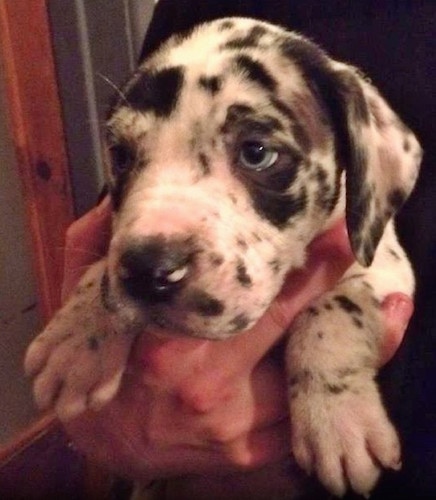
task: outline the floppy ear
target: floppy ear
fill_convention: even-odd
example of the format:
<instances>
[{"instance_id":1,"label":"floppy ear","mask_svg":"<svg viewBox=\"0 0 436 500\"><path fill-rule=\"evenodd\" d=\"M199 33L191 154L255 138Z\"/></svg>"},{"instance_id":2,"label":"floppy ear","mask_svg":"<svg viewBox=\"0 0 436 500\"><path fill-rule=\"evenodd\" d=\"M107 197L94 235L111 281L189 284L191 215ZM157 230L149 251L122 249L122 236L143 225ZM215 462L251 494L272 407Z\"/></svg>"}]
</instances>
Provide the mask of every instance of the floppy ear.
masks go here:
<instances>
[{"instance_id":1,"label":"floppy ear","mask_svg":"<svg viewBox=\"0 0 436 500\"><path fill-rule=\"evenodd\" d=\"M367 266L371 264L376 249L387 223L395 214L410 194L416 181L422 157L422 150L415 136L400 120L373 86L361 76L355 68L335 62L333 68L339 93L335 103L342 108L340 112L342 123L338 132L339 159L346 173L346 221L352 248L355 255L360 264Z\"/></svg>"}]
</instances>

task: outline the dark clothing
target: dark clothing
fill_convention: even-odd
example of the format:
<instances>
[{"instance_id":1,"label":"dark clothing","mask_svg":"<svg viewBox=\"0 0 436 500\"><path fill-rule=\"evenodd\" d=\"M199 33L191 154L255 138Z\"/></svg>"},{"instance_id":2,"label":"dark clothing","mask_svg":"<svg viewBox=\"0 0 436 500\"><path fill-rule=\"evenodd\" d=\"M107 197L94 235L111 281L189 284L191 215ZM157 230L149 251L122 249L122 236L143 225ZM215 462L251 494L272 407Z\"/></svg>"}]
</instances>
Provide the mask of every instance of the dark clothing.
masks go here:
<instances>
[{"instance_id":1,"label":"dark clothing","mask_svg":"<svg viewBox=\"0 0 436 500\"><path fill-rule=\"evenodd\" d=\"M154 50L161 42L173 33L187 30L195 24L218 17L239 15L259 18L300 31L320 44L337 59L346 61L361 68L369 76L395 110L418 136L425 152L421 175L415 192L401 213L398 224L401 238L414 264L418 280L415 315L400 351L381 376L386 400L403 440L403 469L401 473L387 474L375 492L374 498L436 498L436 215L436 128L434 116L436 109L436 94L434 87L436 72L436 2L432 0L288 0L161 0L157 7L143 47L142 57Z\"/></svg>"}]
</instances>

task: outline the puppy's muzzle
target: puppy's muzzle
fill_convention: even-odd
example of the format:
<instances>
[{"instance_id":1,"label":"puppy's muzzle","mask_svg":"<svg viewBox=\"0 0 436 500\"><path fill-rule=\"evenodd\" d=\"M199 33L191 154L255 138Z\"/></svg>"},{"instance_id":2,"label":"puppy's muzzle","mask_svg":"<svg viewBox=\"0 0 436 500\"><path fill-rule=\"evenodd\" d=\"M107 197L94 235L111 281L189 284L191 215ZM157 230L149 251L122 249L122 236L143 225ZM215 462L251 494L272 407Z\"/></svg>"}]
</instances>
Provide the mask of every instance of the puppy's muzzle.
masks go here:
<instances>
[{"instance_id":1,"label":"puppy's muzzle","mask_svg":"<svg viewBox=\"0 0 436 500\"><path fill-rule=\"evenodd\" d=\"M120 255L118 271L118 277L124 291L132 298L145 304L150 304L162 302L170 302L186 285L192 272L196 251L191 238L183 239L159 235L146 238L140 241L135 241L128 245Z\"/></svg>"}]
</instances>

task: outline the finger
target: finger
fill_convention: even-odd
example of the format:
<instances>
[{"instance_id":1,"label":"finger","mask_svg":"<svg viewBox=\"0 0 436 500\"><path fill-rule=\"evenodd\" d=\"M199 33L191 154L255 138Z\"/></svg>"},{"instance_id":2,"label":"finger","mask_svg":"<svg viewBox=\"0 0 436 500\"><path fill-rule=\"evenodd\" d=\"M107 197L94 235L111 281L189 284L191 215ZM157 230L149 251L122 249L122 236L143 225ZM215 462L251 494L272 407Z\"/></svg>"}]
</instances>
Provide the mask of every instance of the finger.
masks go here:
<instances>
[{"instance_id":1,"label":"finger","mask_svg":"<svg viewBox=\"0 0 436 500\"><path fill-rule=\"evenodd\" d=\"M65 244L64 271L64 278L62 292L62 296L65 298L71 290L78 282L86 267L98 260L101 256L105 255L109 244L111 224L111 209L109 197L106 197L100 204L72 224L67 231Z\"/></svg>"},{"instance_id":2,"label":"finger","mask_svg":"<svg viewBox=\"0 0 436 500\"><path fill-rule=\"evenodd\" d=\"M381 365L387 363L393 356L399 347L401 343L408 324L413 313L414 307L411 298L401 293L394 293L387 296L382 303L382 311L384 315L384 320L385 332L382 346Z\"/></svg>"},{"instance_id":3,"label":"finger","mask_svg":"<svg viewBox=\"0 0 436 500\"><path fill-rule=\"evenodd\" d=\"M289 455L290 444L288 438L290 425L288 420L283 420L268 427L257 429L224 446L220 449L223 459L227 460L230 466L246 470L255 469L263 466L269 463L277 462L285 458Z\"/></svg>"}]
</instances>

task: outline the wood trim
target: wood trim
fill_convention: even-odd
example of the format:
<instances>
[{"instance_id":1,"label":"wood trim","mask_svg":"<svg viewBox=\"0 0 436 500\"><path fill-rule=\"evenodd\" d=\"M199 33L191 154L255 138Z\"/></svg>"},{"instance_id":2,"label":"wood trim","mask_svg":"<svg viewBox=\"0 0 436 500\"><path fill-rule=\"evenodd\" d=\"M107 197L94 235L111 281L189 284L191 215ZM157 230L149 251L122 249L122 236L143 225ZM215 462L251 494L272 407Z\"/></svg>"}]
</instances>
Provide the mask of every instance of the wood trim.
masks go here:
<instances>
[{"instance_id":1,"label":"wood trim","mask_svg":"<svg viewBox=\"0 0 436 500\"><path fill-rule=\"evenodd\" d=\"M73 202L61 109L52 46L47 4L48 0L0 0L0 70L5 79L9 117L17 164L22 184L23 197L32 240L32 252L42 318L46 322L60 305L63 266L65 233L74 218ZM48 443L56 457L59 452L62 458L67 452L62 448L64 444L60 425L53 415L49 414L41 418L0 449L0 469L8 474L9 468L20 470L25 467L33 450ZM109 498L108 492L112 483L111 476L91 464L87 464L83 479L85 489L96 496L84 494L84 498ZM24 477L24 491L37 486ZM41 464L34 464L36 469L46 467L43 459Z\"/></svg>"},{"instance_id":2,"label":"wood trim","mask_svg":"<svg viewBox=\"0 0 436 500\"><path fill-rule=\"evenodd\" d=\"M24 200L32 239L32 252L40 302L40 309L43 320L47 320L59 306L63 267L63 252L65 231L73 219L73 204L68 169L68 164L52 47L46 0L0 0L0 51L6 83L9 115L18 168L22 182Z\"/></svg>"}]
</instances>

